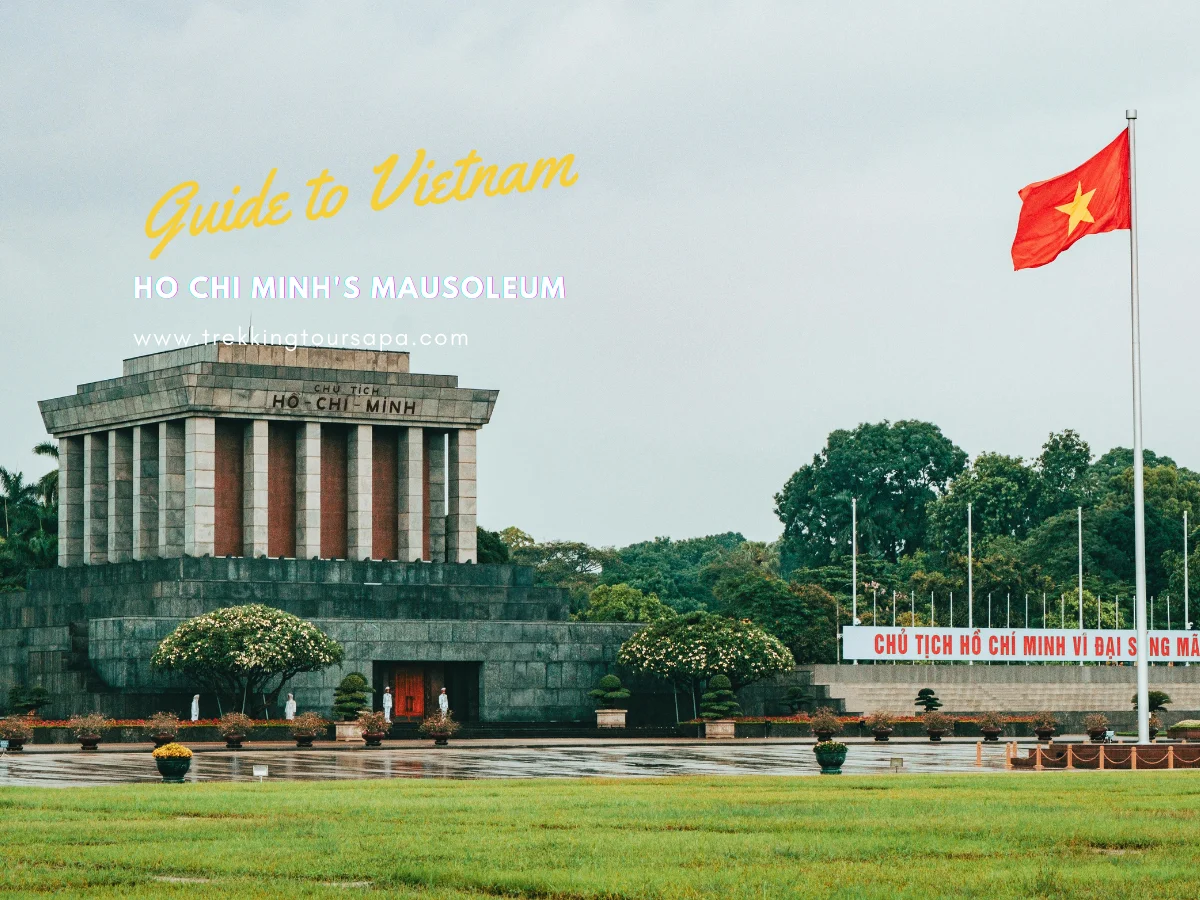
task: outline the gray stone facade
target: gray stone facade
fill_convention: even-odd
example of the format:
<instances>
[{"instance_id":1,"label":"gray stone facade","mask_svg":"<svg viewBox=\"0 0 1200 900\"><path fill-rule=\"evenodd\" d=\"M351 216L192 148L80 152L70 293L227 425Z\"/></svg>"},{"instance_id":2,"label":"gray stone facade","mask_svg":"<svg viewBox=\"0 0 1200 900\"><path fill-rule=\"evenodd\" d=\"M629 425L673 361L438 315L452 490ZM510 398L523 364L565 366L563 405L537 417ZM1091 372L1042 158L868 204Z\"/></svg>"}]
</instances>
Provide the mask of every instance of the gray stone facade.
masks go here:
<instances>
[{"instance_id":1,"label":"gray stone facade","mask_svg":"<svg viewBox=\"0 0 1200 900\"><path fill-rule=\"evenodd\" d=\"M397 662L479 663L479 720L494 722L587 721L595 708L587 693L601 676L617 670L616 651L638 626L571 622L564 591L532 586L532 570L527 567L328 561L185 558L39 571L32 575L27 593L0 594L0 686L41 683L54 697L44 716L57 717L95 709L117 717L140 717L161 708L182 711L197 687L155 672L148 662L159 642L184 619L226 606L258 602L289 611L316 624L345 647L346 662L325 672L296 677L291 688L301 706L328 713L337 681L353 670L372 678L375 664Z\"/></svg>"}]
</instances>

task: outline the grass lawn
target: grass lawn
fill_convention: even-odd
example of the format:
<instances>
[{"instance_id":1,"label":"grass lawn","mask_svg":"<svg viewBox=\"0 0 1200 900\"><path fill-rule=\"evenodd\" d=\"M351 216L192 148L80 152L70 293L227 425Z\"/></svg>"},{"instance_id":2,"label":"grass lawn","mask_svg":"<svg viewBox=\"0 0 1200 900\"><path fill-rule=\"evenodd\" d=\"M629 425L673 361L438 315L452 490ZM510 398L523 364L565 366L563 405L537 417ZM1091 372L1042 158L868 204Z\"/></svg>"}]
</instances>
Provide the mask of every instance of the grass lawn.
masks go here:
<instances>
[{"instance_id":1,"label":"grass lawn","mask_svg":"<svg viewBox=\"0 0 1200 900\"><path fill-rule=\"evenodd\" d=\"M94 897L342 897L372 894L403 898L506 896L546 898L797 897L1200 897L1200 771L933 776L678 778L653 780L473 781L410 780L219 785L134 785L106 788L0 789L0 893L16 896L46 893Z\"/></svg>"}]
</instances>

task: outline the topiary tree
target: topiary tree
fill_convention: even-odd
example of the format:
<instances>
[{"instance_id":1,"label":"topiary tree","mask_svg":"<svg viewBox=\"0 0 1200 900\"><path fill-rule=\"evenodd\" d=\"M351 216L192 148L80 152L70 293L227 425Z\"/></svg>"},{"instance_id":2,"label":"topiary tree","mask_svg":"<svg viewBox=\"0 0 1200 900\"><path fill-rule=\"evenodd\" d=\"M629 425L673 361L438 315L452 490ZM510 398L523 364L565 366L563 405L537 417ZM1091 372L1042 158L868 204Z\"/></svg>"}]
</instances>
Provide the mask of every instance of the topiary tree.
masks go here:
<instances>
[{"instance_id":1,"label":"topiary tree","mask_svg":"<svg viewBox=\"0 0 1200 900\"><path fill-rule=\"evenodd\" d=\"M335 718L340 718L344 721L352 721L356 719L359 712L369 706L368 698L372 691L365 677L359 673L355 672L346 675L335 689L333 710Z\"/></svg>"},{"instance_id":2,"label":"topiary tree","mask_svg":"<svg viewBox=\"0 0 1200 900\"><path fill-rule=\"evenodd\" d=\"M597 683L597 687L589 692L589 696L596 700L597 704L604 709L613 709L618 708L617 704L630 698L631 692L623 687L618 677L611 674L602 677Z\"/></svg>"},{"instance_id":3,"label":"topiary tree","mask_svg":"<svg viewBox=\"0 0 1200 900\"><path fill-rule=\"evenodd\" d=\"M634 671L655 674L689 686L695 705L695 685L698 680L707 680L716 675L726 675L736 688L793 668L795 663L791 653L781 641L749 622L733 620L718 615L698 611L656 622L638 631L621 646L617 661Z\"/></svg>"},{"instance_id":4,"label":"topiary tree","mask_svg":"<svg viewBox=\"0 0 1200 900\"><path fill-rule=\"evenodd\" d=\"M1172 702L1170 697L1166 692L1159 690L1150 690L1148 693L1148 704L1150 713L1160 712L1166 710L1166 706ZM1132 696L1132 705L1135 711L1139 706L1137 693Z\"/></svg>"},{"instance_id":5,"label":"topiary tree","mask_svg":"<svg viewBox=\"0 0 1200 900\"><path fill-rule=\"evenodd\" d=\"M152 665L159 670L179 675L207 687L229 706L265 715L288 681L298 673L320 671L343 660L344 652L341 646L314 625L284 611L259 604L220 609L185 621L162 641L152 657Z\"/></svg>"},{"instance_id":6,"label":"topiary tree","mask_svg":"<svg viewBox=\"0 0 1200 900\"><path fill-rule=\"evenodd\" d=\"M708 689L701 697L700 717L707 720L726 719L741 715L741 709L738 703L729 678L724 675L715 675L708 682Z\"/></svg>"},{"instance_id":7,"label":"topiary tree","mask_svg":"<svg viewBox=\"0 0 1200 900\"><path fill-rule=\"evenodd\" d=\"M923 708L923 712L934 712L941 708L942 704L940 700L936 697L935 691L931 688L922 688L918 692L914 705Z\"/></svg>"}]
</instances>

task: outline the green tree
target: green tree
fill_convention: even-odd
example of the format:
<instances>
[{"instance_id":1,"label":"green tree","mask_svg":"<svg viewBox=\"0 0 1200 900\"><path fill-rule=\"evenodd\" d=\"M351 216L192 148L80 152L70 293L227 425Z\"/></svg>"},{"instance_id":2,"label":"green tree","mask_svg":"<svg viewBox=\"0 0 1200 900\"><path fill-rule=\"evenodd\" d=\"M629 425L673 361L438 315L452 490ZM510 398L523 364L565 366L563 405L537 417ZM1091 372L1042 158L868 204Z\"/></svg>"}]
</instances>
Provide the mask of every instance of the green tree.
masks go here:
<instances>
[{"instance_id":1,"label":"green tree","mask_svg":"<svg viewBox=\"0 0 1200 900\"><path fill-rule=\"evenodd\" d=\"M601 584L592 590L587 605L572 617L577 620L595 622L655 622L675 615L675 611L661 602L655 593L645 594L641 591L624 584L613 585Z\"/></svg>"},{"instance_id":2,"label":"green tree","mask_svg":"<svg viewBox=\"0 0 1200 900\"><path fill-rule=\"evenodd\" d=\"M515 526L509 526L499 533L501 539L511 551L515 551L527 548L532 546L536 543L532 537L527 533Z\"/></svg>"},{"instance_id":3,"label":"green tree","mask_svg":"<svg viewBox=\"0 0 1200 900\"><path fill-rule=\"evenodd\" d=\"M1086 504L1095 487L1091 463L1092 454L1089 445L1072 428L1049 435L1035 464L1040 476L1040 491L1039 516L1044 518Z\"/></svg>"},{"instance_id":4,"label":"green tree","mask_svg":"<svg viewBox=\"0 0 1200 900\"><path fill-rule=\"evenodd\" d=\"M775 498L775 511L784 526L784 572L794 567L827 565L850 553L851 521L851 498L858 499L859 552L878 556L894 563L903 555L924 547L928 508L963 469L967 455L944 436L936 425L917 421L883 422L830 433L825 448L807 465L795 472Z\"/></svg>"},{"instance_id":5,"label":"green tree","mask_svg":"<svg viewBox=\"0 0 1200 900\"><path fill-rule=\"evenodd\" d=\"M714 587L714 594L722 614L735 619L748 619L782 641L799 664L836 662L835 597L816 584L794 585L758 572L748 572L737 576L727 576Z\"/></svg>"},{"instance_id":6,"label":"green tree","mask_svg":"<svg viewBox=\"0 0 1200 900\"><path fill-rule=\"evenodd\" d=\"M582 542L557 541L529 545L512 550L511 559L516 564L533 566L535 570L535 582L539 585L559 587L567 589L572 611L577 611L583 608L592 589L599 583L600 577L606 566L615 556L614 551L592 547Z\"/></svg>"},{"instance_id":7,"label":"green tree","mask_svg":"<svg viewBox=\"0 0 1200 900\"><path fill-rule=\"evenodd\" d=\"M697 611L651 624L637 632L622 645L617 660L632 670L658 675L676 682L694 684L698 680L706 680L717 674L725 674L739 687L790 669L795 665L792 655L781 641L749 622L732 620L715 614Z\"/></svg>"},{"instance_id":8,"label":"green tree","mask_svg":"<svg viewBox=\"0 0 1200 900\"><path fill-rule=\"evenodd\" d=\"M1026 536L1032 524L1036 506L1041 498L1041 485L1038 472L1024 463L1021 458L992 453L981 453L970 466L954 479L948 492L929 506L929 544L939 549L952 549L965 554L967 547L967 505L972 504L971 514L973 535L977 547L984 549L992 538L1005 537L1021 540Z\"/></svg>"},{"instance_id":9,"label":"green tree","mask_svg":"<svg viewBox=\"0 0 1200 900\"><path fill-rule=\"evenodd\" d=\"M709 680L706 690L701 699L700 717L706 720L714 720L732 718L741 715L741 709L734 692L729 678L724 675L717 675Z\"/></svg>"},{"instance_id":10,"label":"green tree","mask_svg":"<svg viewBox=\"0 0 1200 900\"><path fill-rule=\"evenodd\" d=\"M503 540L499 533L490 531L477 526L477 560L479 564L507 564L510 559L510 548Z\"/></svg>"},{"instance_id":11,"label":"green tree","mask_svg":"<svg viewBox=\"0 0 1200 900\"><path fill-rule=\"evenodd\" d=\"M150 660L155 668L203 685L232 707L239 705L244 713L248 705L253 714L262 714L276 704L282 688L296 673L320 671L344 660L343 648L314 625L286 612L259 603L220 609L185 621L161 642Z\"/></svg>"},{"instance_id":12,"label":"green tree","mask_svg":"<svg viewBox=\"0 0 1200 900\"><path fill-rule=\"evenodd\" d=\"M733 532L681 540L659 537L652 541L638 542L613 551L611 559L606 563L601 580L608 584L624 583L648 593L654 593L680 613L705 608L711 599L711 582L705 574L712 565L737 553L745 544L743 536Z\"/></svg>"},{"instance_id":13,"label":"green tree","mask_svg":"<svg viewBox=\"0 0 1200 900\"><path fill-rule=\"evenodd\" d=\"M618 677L608 673L598 681L597 687L589 692L589 696L593 698L602 709L616 709L618 705L631 697L631 692L623 687Z\"/></svg>"}]
</instances>

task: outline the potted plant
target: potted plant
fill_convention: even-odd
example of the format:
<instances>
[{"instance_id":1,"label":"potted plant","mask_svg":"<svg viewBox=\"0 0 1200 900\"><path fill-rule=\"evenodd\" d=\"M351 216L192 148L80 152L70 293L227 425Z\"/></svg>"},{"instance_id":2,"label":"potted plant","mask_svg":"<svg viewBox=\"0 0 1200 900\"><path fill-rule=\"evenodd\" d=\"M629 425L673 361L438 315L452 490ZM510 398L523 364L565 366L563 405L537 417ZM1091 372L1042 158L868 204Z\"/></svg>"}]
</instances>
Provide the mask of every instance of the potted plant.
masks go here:
<instances>
[{"instance_id":1,"label":"potted plant","mask_svg":"<svg viewBox=\"0 0 1200 900\"><path fill-rule=\"evenodd\" d=\"M346 675L335 689L333 711L335 726L335 740L340 741L360 741L361 731L357 722L358 712L370 708L369 697L373 693L366 678L361 673L353 672Z\"/></svg>"},{"instance_id":2,"label":"potted plant","mask_svg":"<svg viewBox=\"0 0 1200 900\"><path fill-rule=\"evenodd\" d=\"M226 749L237 750L242 748L242 743L246 738L253 725L253 720L248 716L239 712L231 712L223 714L218 722L218 732L226 741Z\"/></svg>"},{"instance_id":3,"label":"potted plant","mask_svg":"<svg viewBox=\"0 0 1200 900\"><path fill-rule=\"evenodd\" d=\"M1084 728L1092 742L1097 743L1103 742L1109 727L1108 719L1102 714L1094 713L1085 717L1084 722Z\"/></svg>"},{"instance_id":4,"label":"potted plant","mask_svg":"<svg viewBox=\"0 0 1200 900\"><path fill-rule=\"evenodd\" d=\"M954 721L950 717L936 710L924 713L923 722L928 735L931 742L940 742L944 734L953 733Z\"/></svg>"},{"instance_id":5,"label":"potted plant","mask_svg":"<svg viewBox=\"0 0 1200 900\"><path fill-rule=\"evenodd\" d=\"M1151 742L1155 741L1157 735L1162 729L1162 721L1157 715L1152 713L1149 717L1149 735Z\"/></svg>"},{"instance_id":6,"label":"potted plant","mask_svg":"<svg viewBox=\"0 0 1200 900\"><path fill-rule=\"evenodd\" d=\"M847 752L847 745L843 743L829 740L819 742L814 745L813 750L820 768L821 774L840 774Z\"/></svg>"},{"instance_id":7,"label":"potted plant","mask_svg":"<svg viewBox=\"0 0 1200 900\"><path fill-rule=\"evenodd\" d=\"M449 738L455 734L461 726L453 717L452 713L448 711L444 713L440 711L425 718L418 729L421 734L433 738L436 746L447 746Z\"/></svg>"},{"instance_id":8,"label":"potted plant","mask_svg":"<svg viewBox=\"0 0 1200 900\"><path fill-rule=\"evenodd\" d=\"M193 753L189 748L178 743L170 742L154 749L152 753L164 783L183 783L184 777L189 770Z\"/></svg>"},{"instance_id":9,"label":"potted plant","mask_svg":"<svg viewBox=\"0 0 1200 900\"><path fill-rule=\"evenodd\" d=\"M734 717L740 715L741 711L729 678L721 673L709 678L707 689L701 698L700 717L705 720L705 737L711 739L731 739L735 737L735 728Z\"/></svg>"},{"instance_id":10,"label":"potted plant","mask_svg":"<svg viewBox=\"0 0 1200 900\"><path fill-rule=\"evenodd\" d=\"M619 706L631 697L631 692L623 687L617 675L607 674L599 680L595 689L588 693L598 704L596 715L598 728L624 728L626 724L626 709Z\"/></svg>"},{"instance_id":11,"label":"potted plant","mask_svg":"<svg viewBox=\"0 0 1200 900\"><path fill-rule=\"evenodd\" d=\"M33 730L25 716L11 716L0 719L0 739L8 741L8 751L13 752L21 752L25 743L32 740Z\"/></svg>"},{"instance_id":12,"label":"potted plant","mask_svg":"<svg viewBox=\"0 0 1200 900\"><path fill-rule=\"evenodd\" d=\"M1172 701L1170 697L1166 692L1159 690L1148 690L1148 705L1150 714L1166 711L1166 708ZM1132 705L1135 712L1138 708L1138 697L1136 693L1132 697Z\"/></svg>"},{"instance_id":13,"label":"potted plant","mask_svg":"<svg viewBox=\"0 0 1200 900\"><path fill-rule=\"evenodd\" d=\"M105 730L110 726L110 719L98 713L91 713L82 715L73 715L69 721L69 728L76 739L80 742L82 751L95 752Z\"/></svg>"},{"instance_id":14,"label":"potted plant","mask_svg":"<svg viewBox=\"0 0 1200 900\"><path fill-rule=\"evenodd\" d=\"M1173 738L1186 742L1200 740L1200 720L1189 719L1179 721L1168 728L1168 734Z\"/></svg>"},{"instance_id":15,"label":"potted plant","mask_svg":"<svg viewBox=\"0 0 1200 900\"><path fill-rule=\"evenodd\" d=\"M818 742L825 743L832 740L833 735L841 733L842 729L842 724L832 709L828 707L820 707L810 717L810 726Z\"/></svg>"},{"instance_id":16,"label":"potted plant","mask_svg":"<svg viewBox=\"0 0 1200 900\"><path fill-rule=\"evenodd\" d=\"M977 720L979 728L986 742L994 742L998 741L1000 735L1008 719L996 712L984 712Z\"/></svg>"},{"instance_id":17,"label":"potted plant","mask_svg":"<svg viewBox=\"0 0 1200 900\"><path fill-rule=\"evenodd\" d=\"M314 712L309 711L297 715L291 722L289 726L290 733L297 743L297 748L304 749L311 749L315 738L327 724L321 716Z\"/></svg>"},{"instance_id":18,"label":"potted plant","mask_svg":"<svg viewBox=\"0 0 1200 900\"><path fill-rule=\"evenodd\" d=\"M180 724L178 716L173 713L165 712L155 712L146 722L146 733L154 743L156 749L174 741L179 732Z\"/></svg>"},{"instance_id":19,"label":"potted plant","mask_svg":"<svg viewBox=\"0 0 1200 900\"><path fill-rule=\"evenodd\" d=\"M876 742L887 742L893 730L894 719L890 714L884 711L876 711L864 718L864 723L872 732Z\"/></svg>"},{"instance_id":20,"label":"potted plant","mask_svg":"<svg viewBox=\"0 0 1200 900\"><path fill-rule=\"evenodd\" d=\"M366 747L373 748L380 747L382 739L386 736L390 727L383 711L375 711L361 710L358 715L358 722Z\"/></svg>"},{"instance_id":21,"label":"potted plant","mask_svg":"<svg viewBox=\"0 0 1200 900\"><path fill-rule=\"evenodd\" d=\"M923 712L929 712L936 711L942 707L942 703L936 696L935 691L931 688L922 688L918 692L914 705L922 708Z\"/></svg>"},{"instance_id":22,"label":"potted plant","mask_svg":"<svg viewBox=\"0 0 1200 900\"><path fill-rule=\"evenodd\" d=\"M1046 742L1050 740L1058 723L1051 712L1047 711L1042 711L1037 713L1032 717L1031 722L1032 727L1038 740L1042 742Z\"/></svg>"}]
</instances>

